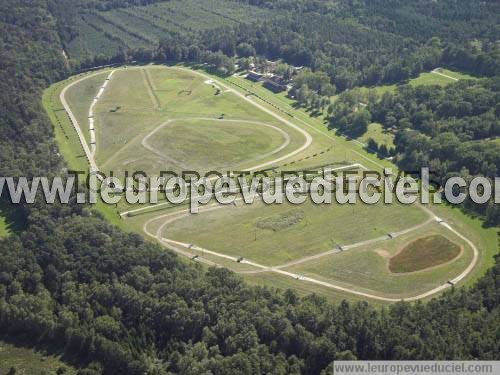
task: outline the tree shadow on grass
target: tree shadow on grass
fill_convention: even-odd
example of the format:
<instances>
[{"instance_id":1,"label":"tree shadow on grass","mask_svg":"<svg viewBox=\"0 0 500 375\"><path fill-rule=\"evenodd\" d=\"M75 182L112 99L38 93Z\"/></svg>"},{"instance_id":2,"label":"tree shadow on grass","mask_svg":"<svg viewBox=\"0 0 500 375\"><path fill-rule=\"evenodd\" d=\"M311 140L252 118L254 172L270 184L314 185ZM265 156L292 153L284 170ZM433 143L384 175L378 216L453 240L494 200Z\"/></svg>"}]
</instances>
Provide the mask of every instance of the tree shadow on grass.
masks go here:
<instances>
[{"instance_id":1,"label":"tree shadow on grass","mask_svg":"<svg viewBox=\"0 0 500 375\"><path fill-rule=\"evenodd\" d=\"M26 228L26 217L24 208L20 205L8 203L0 200L0 218L4 220L6 224L6 228L8 232L13 233L17 233L21 231Z\"/></svg>"},{"instance_id":2,"label":"tree shadow on grass","mask_svg":"<svg viewBox=\"0 0 500 375\"><path fill-rule=\"evenodd\" d=\"M13 346L17 348L33 350L34 351L45 357L49 356L58 357L58 358L62 365L73 367L76 370L86 366L89 364L87 359L83 359L76 353L67 353L64 349L64 347L61 342L55 343L44 342L43 340L37 340L26 334L18 334L14 335L4 334L0 334L0 341Z\"/></svg>"}]
</instances>

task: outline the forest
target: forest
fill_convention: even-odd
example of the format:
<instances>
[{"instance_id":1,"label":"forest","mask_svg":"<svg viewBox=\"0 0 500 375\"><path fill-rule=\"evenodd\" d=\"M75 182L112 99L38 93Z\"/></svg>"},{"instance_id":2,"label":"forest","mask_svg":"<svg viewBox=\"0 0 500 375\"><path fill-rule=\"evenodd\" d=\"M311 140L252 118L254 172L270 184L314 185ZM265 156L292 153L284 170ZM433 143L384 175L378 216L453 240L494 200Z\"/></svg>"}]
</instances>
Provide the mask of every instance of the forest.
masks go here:
<instances>
[{"instance_id":1,"label":"forest","mask_svg":"<svg viewBox=\"0 0 500 375\"><path fill-rule=\"evenodd\" d=\"M174 254L112 226L90 207L78 205L47 205L40 201L35 204L15 207L22 215L23 227L0 241L0 338L56 351L80 369L78 374L198 374L202 372L222 374L329 374L334 359L498 359L500 326L500 259L473 287L454 288L426 303L401 303L379 308L366 302L333 304L318 296L299 297L294 291L248 286L237 276L224 269L207 269L180 261ZM48 85L69 76L78 64L66 61L60 49L71 32L63 13L79 11L80 7L67 7L68 0L2 1L0 57L0 107L0 176L33 176L62 174L65 163L59 156L50 123L41 106L41 92ZM330 56L315 47L305 14L304 24L291 27L290 21L250 28L240 25L238 35L217 30L200 37L207 49L171 34L158 48L121 52L121 58L134 55L146 58L207 58L216 69L230 65L232 48L245 41L255 47L256 53L279 53L292 64L306 63L316 70L319 60L339 92L356 84L397 79L413 74L433 56L433 45L420 44L387 34L389 29L404 31L391 13L374 12L371 20L365 19L371 11L366 2L358 1L361 22L374 22L381 31L371 36L346 19L333 34ZM487 79L472 83L460 83L438 91L404 88L373 103L365 110L385 126L403 129L395 142L402 162L412 166L425 162L422 152L435 147L430 162L436 163L442 174L461 173L460 164L470 166L469 173L498 174L498 149L489 150L487 138L498 134L498 103L498 80ZM441 52L458 66L470 66L476 74L495 75L498 67L490 68L489 55L496 53L485 36L482 47L474 50L459 40L451 40ZM319 12L331 18L352 10L352 2L341 2L345 7L322 11L330 1L283 1L249 2L264 7L279 7L285 11ZM497 2L475 2L481 12L477 19L490 19ZM139 2L117 0L98 3L103 7L128 6ZM380 37L373 51L354 50L346 45L369 45ZM486 28L479 24L462 38L477 37ZM442 18L463 21L464 13L442 13ZM464 149L461 153L442 147L444 139ZM399 68L385 68L391 57L398 56ZM469 103L460 107L459 116L451 116L458 101ZM407 2L402 12L427 1ZM82 6L97 7L97 2L84 2ZM379 0L389 10L393 2ZM335 37L350 39L337 45ZM426 56L413 65L421 52ZM405 74L392 76L394 69ZM392 46L384 55L384 46ZM414 32L421 30L417 21ZM476 157L486 162L477 164Z\"/></svg>"},{"instance_id":2,"label":"forest","mask_svg":"<svg viewBox=\"0 0 500 375\"><path fill-rule=\"evenodd\" d=\"M356 90L343 94L330 109L330 124L351 136L356 137L366 132L369 123L373 121L381 124L388 131L395 135L395 149L388 150L370 139L367 148L381 157L394 156L398 166L407 171L417 171L424 167L428 167L433 175L434 181L442 185L451 177L460 176L469 182L473 176L485 176L492 181L500 173L500 148L496 139L500 136L499 104L500 92L500 81L497 77L478 80L471 80L459 82L445 86L419 86L403 85L398 87L395 94L387 92L380 96L373 93L364 95ZM496 226L500 224L500 211L498 205L493 202L481 205L476 204L468 199L463 203L462 207L486 217L486 225ZM367 106L360 108L359 102L368 102Z\"/></svg>"},{"instance_id":3,"label":"forest","mask_svg":"<svg viewBox=\"0 0 500 375\"><path fill-rule=\"evenodd\" d=\"M91 2L79 0L80 6L57 7L59 33L70 56L76 41L85 40L88 27L81 24L80 18L85 18L93 28L100 30L99 43L110 43L110 48L99 50L97 41L88 45L86 51L75 51L75 59L92 66L94 57L111 58L114 50L146 49L154 53L160 45L160 59L184 61L190 57L188 50L195 48L202 51L221 52L232 58L238 53L237 47L243 43L249 45L254 55L263 56L273 60L279 58L292 65L309 67L314 70L327 73L339 92L355 87L399 82L442 65L480 76L492 76L498 73L499 49L495 29L489 26L498 21L499 7L497 2L470 1L466 3L453 1L391 1L387 0L369 1L265 1L231 0L216 1L211 5L216 8L210 11L189 1L179 3L174 0L156 3L167 5L156 8L149 6L130 7L134 1L108 1L98 6ZM248 4L247 15L233 16L239 4ZM200 16L191 21L188 16L181 25L176 19L201 11ZM210 24L200 25L199 18L211 17ZM168 19L161 13L174 11ZM127 7L126 13L119 10ZM157 12L147 12L153 8ZM62 3L69 0L58 0Z\"/></svg>"}]
</instances>

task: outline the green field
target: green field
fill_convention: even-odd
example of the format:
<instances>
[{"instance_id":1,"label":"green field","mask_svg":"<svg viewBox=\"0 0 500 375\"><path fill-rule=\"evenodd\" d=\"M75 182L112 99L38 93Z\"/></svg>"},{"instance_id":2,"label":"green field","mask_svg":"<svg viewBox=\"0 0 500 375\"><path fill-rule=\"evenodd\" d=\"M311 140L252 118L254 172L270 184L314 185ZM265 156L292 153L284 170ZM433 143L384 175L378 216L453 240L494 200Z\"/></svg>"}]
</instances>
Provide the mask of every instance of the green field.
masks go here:
<instances>
[{"instance_id":1,"label":"green field","mask_svg":"<svg viewBox=\"0 0 500 375\"><path fill-rule=\"evenodd\" d=\"M162 234L163 237L186 243L192 243L208 249L235 256L241 256L266 265L277 265L333 249L336 245L347 245L402 230L425 221L425 213L414 207L406 207L402 205L366 205L361 203L354 205L342 205L333 203L329 205L317 205L309 200L299 206L303 216L300 220L280 230L269 229L269 221L275 221L275 227L280 227L295 206L288 203L269 205L258 203L236 207L225 207L193 215L187 215L170 223ZM227 228L231 228L229 234Z\"/></svg>"},{"instance_id":2,"label":"green field","mask_svg":"<svg viewBox=\"0 0 500 375\"><path fill-rule=\"evenodd\" d=\"M475 79L475 77L459 72L449 70L440 67L437 71L449 77L447 77L437 74L434 72L426 72L422 73L417 77L409 80L407 83L414 87L425 85L436 85L445 86L453 83L458 80ZM368 130L361 136L356 139L366 144L370 138L376 141L379 146L383 144L390 148L394 146L394 134L389 131L383 129L382 125L377 123L373 123L368 126ZM378 95L382 95L386 92L394 94L397 89L397 84L378 86L369 89L367 88L361 88L362 91L374 90Z\"/></svg>"},{"instance_id":3,"label":"green field","mask_svg":"<svg viewBox=\"0 0 500 375\"><path fill-rule=\"evenodd\" d=\"M324 257L301 264L286 268L287 271L298 273L325 281L337 283L342 286L355 285L355 290L395 298L402 298L422 293L455 277L465 268L472 258L472 250L459 238L452 233L433 222L406 235L382 241ZM461 245L464 249L463 255L448 263L411 273L393 273L389 268L389 259L410 243L423 236L431 236L433 235L446 236L449 240Z\"/></svg>"},{"instance_id":4,"label":"green field","mask_svg":"<svg viewBox=\"0 0 500 375\"><path fill-rule=\"evenodd\" d=\"M472 79L476 78L467 74L442 68L436 70L444 75L437 74L434 72L428 72L420 73L418 77L409 79L407 83L414 87L424 85L437 85L444 86L456 82L457 80ZM372 88L376 93L381 95L386 92L393 93L397 90L397 84L392 85L388 85L378 86Z\"/></svg>"},{"instance_id":5,"label":"green field","mask_svg":"<svg viewBox=\"0 0 500 375\"><path fill-rule=\"evenodd\" d=\"M285 155L300 147L305 141L303 136L295 130L285 126L271 116L263 112L256 112L250 105L231 92L219 88L206 78L189 71L175 68L165 69L151 66L146 68L133 68L116 70L108 86L95 106L94 114L97 144L96 162L104 172L112 171L118 176L124 171L145 171L150 174L158 173L162 170L178 171L185 169L208 170L234 168L248 168ZM88 134L87 113L80 102L90 103L104 80L105 74L89 76L71 87L66 97L78 120L84 134Z\"/></svg>"},{"instance_id":6,"label":"green field","mask_svg":"<svg viewBox=\"0 0 500 375\"><path fill-rule=\"evenodd\" d=\"M199 171L233 169L249 162L256 162L268 156L276 154L287 145L289 141L287 133L281 133L279 128L263 125L259 123L228 120L178 120L170 123L166 123L145 139L144 144L153 152L167 160L181 166L185 169L193 169Z\"/></svg>"},{"instance_id":7,"label":"green field","mask_svg":"<svg viewBox=\"0 0 500 375\"><path fill-rule=\"evenodd\" d=\"M7 375L11 369L15 370L14 374L36 375L45 374L55 375L58 370L62 371L64 370L63 374L71 375L76 373L75 369L62 362L60 358L52 355L47 355L32 349L16 346L0 340L0 375Z\"/></svg>"},{"instance_id":8,"label":"green field","mask_svg":"<svg viewBox=\"0 0 500 375\"><path fill-rule=\"evenodd\" d=\"M120 219L115 207L98 204L97 209L115 224L125 229L139 232L154 240L162 238L170 240L168 247L206 264L227 267L242 274L250 283L282 286L297 288L303 293L317 292L334 299L340 296L356 299L360 297L334 287L306 282L290 275L304 275L320 282L367 294L364 298L380 297L403 298L430 290L463 272L472 259L472 250L459 238L430 219L428 214L417 206L391 205L316 205L308 201L298 207L290 204L268 205L258 202L251 205L221 206L192 215L181 212L188 206L178 207L160 200L159 204L149 207L119 203L119 212L134 211ZM337 136L326 127L322 117L312 117L282 94L277 95L238 76L222 79L200 72L180 67L148 66L116 69L106 89L94 108L97 145L96 162L101 169L119 174L127 170L145 170L151 175L167 169L241 169L264 164L282 171L332 166L339 167L358 163L370 169L393 167L390 163L366 152L361 144ZM44 104L52 120L62 154L72 168L84 168L86 164L81 145L59 101L59 94L64 86L77 81L67 92L66 97L84 132L88 132L88 107L110 69L71 78L49 88L44 95ZM464 251L457 259L432 268L395 276L388 268L389 258L416 239L431 235L441 235L462 246ZM466 278L467 282L479 275L491 261L495 232L481 227L443 206L432 208L485 250L478 260L477 272ZM392 137L377 124L371 124L367 135L381 144L392 145ZM389 233L403 233L391 241L385 241ZM280 274L265 267L277 267L290 273ZM307 146L305 134L309 134L311 141ZM350 251L337 251L340 245Z\"/></svg>"},{"instance_id":9,"label":"green field","mask_svg":"<svg viewBox=\"0 0 500 375\"><path fill-rule=\"evenodd\" d=\"M440 68L437 72L443 74L443 76L435 73L436 72L422 73L416 78L409 81L410 85L414 86L425 85L437 85L444 86L457 81L457 80L470 79L474 79L474 77L462 73Z\"/></svg>"},{"instance_id":10,"label":"green field","mask_svg":"<svg viewBox=\"0 0 500 375\"><path fill-rule=\"evenodd\" d=\"M381 124L377 123L370 123L365 134L358 138L358 140L366 144L370 138L374 140L379 146L383 144L390 148L394 147L394 134L384 129Z\"/></svg>"}]
</instances>

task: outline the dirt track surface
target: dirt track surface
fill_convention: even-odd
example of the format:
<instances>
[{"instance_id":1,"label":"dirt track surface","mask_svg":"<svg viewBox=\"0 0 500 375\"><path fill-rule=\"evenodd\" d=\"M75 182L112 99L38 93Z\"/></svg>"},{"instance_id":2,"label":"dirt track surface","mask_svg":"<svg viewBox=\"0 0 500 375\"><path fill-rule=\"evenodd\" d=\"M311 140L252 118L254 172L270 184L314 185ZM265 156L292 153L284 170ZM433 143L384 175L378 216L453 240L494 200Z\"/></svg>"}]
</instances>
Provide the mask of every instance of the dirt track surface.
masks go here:
<instances>
[{"instance_id":1,"label":"dirt track surface","mask_svg":"<svg viewBox=\"0 0 500 375\"><path fill-rule=\"evenodd\" d=\"M162 237L163 228L169 223L178 219L174 217L188 212L188 209L154 217L143 224L143 231L149 236L154 238L167 247L185 256L192 257L196 255L188 250L195 250L258 268L258 272L272 272L291 277L297 280L304 281L367 298L389 302L396 302L402 300L401 298L391 298L360 291L282 270L282 268L316 259L340 251L336 249L275 267L266 266L245 259L241 260L237 258L210 250L201 248L192 244L187 244ZM427 212L430 217L426 222L394 234L401 235L417 229L434 220L465 241L473 249L473 259L466 269L458 276L446 283L421 294L404 298L407 301L413 301L425 298L451 287L450 283L455 284L464 279L472 270L476 264L479 257L479 251L472 241L438 218L427 207L420 205L423 210ZM191 72L211 80L219 86L234 94L303 134L306 142L299 148L290 153L279 158L253 167L253 169L260 169L291 157L308 148L312 142L312 138L309 133L271 110L254 101L232 88L200 72L188 70ZM87 78L100 73L97 73L80 78L61 90L60 99L77 133L92 171L98 171L94 156L86 141L81 129L65 98L67 89ZM155 234L148 231L148 226L151 222L163 218L167 219ZM353 248L387 239L387 237L380 237L356 244L348 245L344 248L348 250ZM214 266L218 266L216 263L198 256L198 261ZM124 216L129 213L141 211L147 208L132 210L121 214ZM437 71L432 72L456 80L458 79L443 74ZM95 100L89 110L90 114L95 103ZM101 95L105 87L98 91ZM183 68L175 68L173 69L187 70ZM329 138L333 138L323 133L321 133ZM113 70L108 78L116 71Z\"/></svg>"}]
</instances>

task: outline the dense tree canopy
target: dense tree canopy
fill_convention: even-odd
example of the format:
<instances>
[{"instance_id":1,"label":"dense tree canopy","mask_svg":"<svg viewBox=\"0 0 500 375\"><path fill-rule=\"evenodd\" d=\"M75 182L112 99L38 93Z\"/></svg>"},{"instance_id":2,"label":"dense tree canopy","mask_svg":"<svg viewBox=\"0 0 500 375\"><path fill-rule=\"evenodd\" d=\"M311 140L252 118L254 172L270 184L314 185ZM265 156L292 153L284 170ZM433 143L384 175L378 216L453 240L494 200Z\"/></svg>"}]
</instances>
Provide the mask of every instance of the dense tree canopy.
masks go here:
<instances>
[{"instance_id":1,"label":"dense tree canopy","mask_svg":"<svg viewBox=\"0 0 500 375\"><path fill-rule=\"evenodd\" d=\"M148 35L132 35L144 41L144 47L157 54L157 59L196 60L195 55L188 53L193 49L210 52L220 51L229 57L265 56L270 59L282 58L287 63L298 66L305 66L328 75L331 84L340 92L357 86L399 82L442 65L451 67L481 76L492 76L499 73L500 52L496 29L490 25L498 24L500 11L498 2L473 0L466 2L421 0L417 1L405 0L350 1L346 0L335 2L325 0L309 1L281 0L234 0L234 2L245 3L269 11L269 16L256 20L216 25L206 30L196 31L182 26L163 35L160 48L149 40ZM65 6L69 0L52 0L58 5L54 7L63 44L69 44L80 32L73 21L83 12L90 12L92 18L103 18L94 10L126 7L136 4L147 4L152 1L132 1L128 0L97 2L81 0L71 2L73 6ZM102 38L118 36L107 36L103 33ZM109 20L101 19L104 24ZM94 61L87 61L88 66Z\"/></svg>"},{"instance_id":2,"label":"dense tree canopy","mask_svg":"<svg viewBox=\"0 0 500 375\"><path fill-rule=\"evenodd\" d=\"M452 290L427 303L399 303L381 310L366 303L342 303L334 305L315 295L300 299L295 292L246 286L235 274L223 269L205 269L181 261L174 254L144 240L137 235L124 233L106 223L95 211L81 205L51 206L38 202L28 207L15 207L24 213L26 228L0 241L0 331L3 338L24 338L33 345L49 346L67 354L82 368L81 374L134 374L199 373L203 371L221 374L287 373L328 374L333 359L454 359L497 359L499 351L500 303L500 260L473 288ZM0 120L0 176L59 174L64 163L58 155L50 124L40 105L41 90L49 84L69 75L69 68L62 54L60 35L66 30L51 2L10 0L2 2L0 57L0 104L3 116ZM435 91L406 88L371 105L354 117L360 127L371 116L401 131L397 142L402 162L421 147L433 147L433 156L453 172L463 163L470 168L469 173L491 173L500 165L497 152L488 150L486 138L498 133L498 84L494 79L475 83L466 83ZM274 41L235 42L212 35L205 37L214 43L213 52L173 37L150 56L148 50L128 52L147 59L164 53L194 60L204 57L217 69L229 66L231 58L218 51L231 52L234 46L247 54L254 51L241 43L249 43L259 53L272 51L277 40L285 41L283 54L291 63L316 62L298 33L290 32ZM267 1L261 5L315 11L331 2ZM353 73L340 63L331 83L341 88L359 81L353 80L339 86L334 80ZM357 55L346 46L332 45L339 52L334 59L356 59ZM455 146L464 147L469 156L459 161L449 155ZM108 1L105 6L120 6L131 1ZM412 145L413 139L421 139L422 146ZM404 136L411 131L418 133L415 137ZM487 165L476 163L478 155ZM470 125L477 116L479 126ZM340 25L349 31L347 22Z\"/></svg>"},{"instance_id":3,"label":"dense tree canopy","mask_svg":"<svg viewBox=\"0 0 500 375\"><path fill-rule=\"evenodd\" d=\"M460 175L468 181L475 176L484 176L493 180L500 172L500 145L497 140L500 135L500 123L498 105L500 97L500 82L498 76L488 79L462 81L444 87L438 86L417 86L405 85L399 86L395 94L386 93L381 96L372 92L366 93L359 90L352 90L341 95L332 107L330 122L332 126L351 136L356 137L365 133L368 121L378 122L395 136L396 149L389 154L397 154L395 161L404 170L417 171L424 167L430 168L434 179L443 184L450 177ZM492 225L500 225L498 206L492 202L484 205L477 205L467 199L464 206L487 217L487 224ZM380 156L387 156L388 150L381 150L371 140L369 150L379 151Z\"/></svg>"},{"instance_id":4,"label":"dense tree canopy","mask_svg":"<svg viewBox=\"0 0 500 375\"><path fill-rule=\"evenodd\" d=\"M382 100L370 107L375 119L386 126L392 126L397 135L395 140L399 163L404 169L417 170L427 165L442 183L449 177L459 175L470 181L471 177L479 175L494 179L500 173L500 144L494 140L500 136L500 121L496 107L500 97L498 78L491 80L460 82L443 88L422 86L414 89L408 86L401 87L395 96L386 95ZM498 206L493 204L485 205L476 205L471 201L466 201L465 206L487 216L488 225L498 225Z\"/></svg>"}]
</instances>

